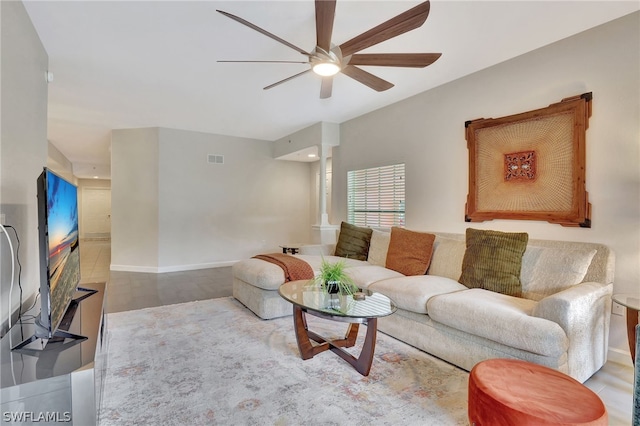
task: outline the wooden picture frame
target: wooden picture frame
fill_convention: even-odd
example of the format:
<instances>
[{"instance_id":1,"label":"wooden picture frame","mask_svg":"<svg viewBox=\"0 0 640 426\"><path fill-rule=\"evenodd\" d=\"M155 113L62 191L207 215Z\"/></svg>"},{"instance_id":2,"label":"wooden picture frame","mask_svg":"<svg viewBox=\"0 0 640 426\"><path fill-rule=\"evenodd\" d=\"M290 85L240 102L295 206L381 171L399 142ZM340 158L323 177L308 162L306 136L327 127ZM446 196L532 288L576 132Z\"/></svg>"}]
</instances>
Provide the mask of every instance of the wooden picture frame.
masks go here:
<instances>
[{"instance_id":1,"label":"wooden picture frame","mask_svg":"<svg viewBox=\"0 0 640 426\"><path fill-rule=\"evenodd\" d=\"M585 183L585 141L591 109L591 92L568 98L544 108L495 119L477 119L465 123L467 144L469 155L469 191L467 199L465 221L478 222L495 219L540 220L567 226L577 226L589 228L591 224L591 210Z\"/></svg>"}]
</instances>

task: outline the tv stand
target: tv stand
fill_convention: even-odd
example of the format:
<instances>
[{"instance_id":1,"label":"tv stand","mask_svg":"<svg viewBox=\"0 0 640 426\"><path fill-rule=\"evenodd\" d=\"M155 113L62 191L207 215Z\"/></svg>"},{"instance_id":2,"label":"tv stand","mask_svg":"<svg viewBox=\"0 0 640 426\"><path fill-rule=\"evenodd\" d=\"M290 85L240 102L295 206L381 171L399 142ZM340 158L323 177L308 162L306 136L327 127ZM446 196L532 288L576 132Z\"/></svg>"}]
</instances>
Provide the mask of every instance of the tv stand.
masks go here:
<instances>
[{"instance_id":1,"label":"tv stand","mask_svg":"<svg viewBox=\"0 0 640 426\"><path fill-rule=\"evenodd\" d=\"M74 302L78 303L83 300L98 292L99 291L94 289L83 287L78 287L76 291L79 292L83 292L87 293L71 300Z\"/></svg>"},{"instance_id":2,"label":"tv stand","mask_svg":"<svg viewBox=\"0 0 640 426\"><path fill-rule=\"evenodd\" d=\"M34 351L45 350L53 344L63 342L67 339L71 339L83 341L88 337L68 332L74 318L80 302L85 299L98 292L98 290L82 287L78 287L76 293L85 293L71 300L67 309L57 328L54 332L52 337L47 340L47 344L38 349L37 346L27 347L37 340L42 340L46 338L38 337L38 326L36 323L36 332L30 337L11 349L17 351L22 351L27 354L33 354Z\"/></svg>"},{"instance_id":3,"label":"tv stand","mask_svg":"<svg viewBox=\"0 0 640 426\"><path fill-rule=\"evenodd\" d=\"M105 365L102 352L106 330L106 283L82 284L83 289L76 293L76 302L71 302L76 312L63 331L65 339L50 339L44 350L40 349L29 349L11 350L12 342L20 341L25 336L35 335L35 324L22 322L15 325L0 341L0 355L1 367L0 412L18 419L22 416L57 415L56 419L68 419L68 423L79 425L94 425L98 423L98 412L102 396L103 376ZM25 315L39 314L39 308L28 311ZM67 338L68 334L82 337L81 339ZM29 423L30 418L22 421Z\"/></svg>"}]
</instances>

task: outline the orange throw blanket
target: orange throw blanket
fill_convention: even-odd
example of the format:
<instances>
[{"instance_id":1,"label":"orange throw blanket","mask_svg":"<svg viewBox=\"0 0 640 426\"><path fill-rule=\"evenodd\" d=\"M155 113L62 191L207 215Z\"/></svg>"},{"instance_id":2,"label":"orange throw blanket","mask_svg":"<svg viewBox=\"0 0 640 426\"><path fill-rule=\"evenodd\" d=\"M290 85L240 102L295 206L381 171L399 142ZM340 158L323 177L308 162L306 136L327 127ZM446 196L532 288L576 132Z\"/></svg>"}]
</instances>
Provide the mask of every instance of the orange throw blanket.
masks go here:
<instances>
[{"instance_id":1,"label":"orange throw blanket","mask_svg":"<svg viewBox=\"0 0 640 426\"><path fill-rule=\"evenodd\" d=\"M274 253L269 254L256 255L254 258L259 259L278 265L283 269L285 277L285 282L290 281L310 279L314 278L314 273L309 264L302 260L288 254Z\"/></svg>"}]
</instances>

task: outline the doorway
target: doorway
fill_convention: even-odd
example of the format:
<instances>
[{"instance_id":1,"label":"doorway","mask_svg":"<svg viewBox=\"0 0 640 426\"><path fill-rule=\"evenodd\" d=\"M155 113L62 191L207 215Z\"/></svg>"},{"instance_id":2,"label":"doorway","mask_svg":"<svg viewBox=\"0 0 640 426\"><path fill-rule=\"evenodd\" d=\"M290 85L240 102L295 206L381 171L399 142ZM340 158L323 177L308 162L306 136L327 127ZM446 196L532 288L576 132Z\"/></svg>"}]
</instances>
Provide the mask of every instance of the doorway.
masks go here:
<instances>
[{"instance_id":1,"label":"doorway","mask_svg":"<svg viewBox=\"0 0 640 426\"><path fill-rule=\"evenodd\" d=\"M111 188L85 188L82 188L82 232L83 238L89 239L93 238L108 239L111 235Z\"/></svg>"}]
</instances>

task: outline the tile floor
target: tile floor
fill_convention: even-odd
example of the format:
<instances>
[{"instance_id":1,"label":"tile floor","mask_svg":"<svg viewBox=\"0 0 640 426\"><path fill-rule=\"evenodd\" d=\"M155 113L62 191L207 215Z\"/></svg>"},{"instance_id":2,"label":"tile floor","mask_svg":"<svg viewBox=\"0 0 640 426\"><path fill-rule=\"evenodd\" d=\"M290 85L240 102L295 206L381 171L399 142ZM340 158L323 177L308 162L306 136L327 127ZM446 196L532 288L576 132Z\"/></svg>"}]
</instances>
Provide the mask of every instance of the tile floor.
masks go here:
<instances>
[{"instance_id":1,"label":"tile floor","mask_svg":"<svg viewBox=\"0 0 640 426\"><path fill-rule=\"evenodd\" d=\"M231 267L224 267L181 272L161 273L163 274L110 271L110 242L97 240L83 240L80 245L81 255L81 282L108 282L107 301L107 312L111 313L186 302L232 296L232 282Z\"/></svg>"},{"instance_id":2,"label":"tile floor","mask_svg":"<svg viewBox=\"0 0 640 426\"><path fill-rule=\"evenodd\" d=\"M108 281L107 299L108 309L110 313L212 298L232 296L232 279L230 267L171 273L157 274L110 271L110 242L82 240L81 245L81 270L82 282ZM599 395L607 407L610 425L631 425L632 411L633 368L631 363L621 364L610 361L584 384Z\"/></svg>"}]
</instances>

